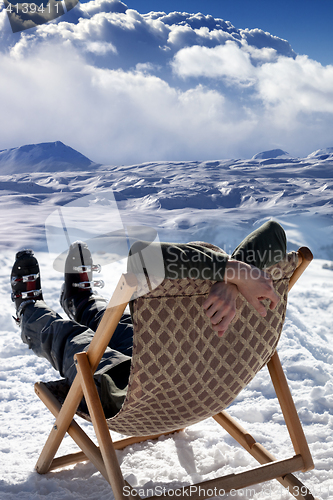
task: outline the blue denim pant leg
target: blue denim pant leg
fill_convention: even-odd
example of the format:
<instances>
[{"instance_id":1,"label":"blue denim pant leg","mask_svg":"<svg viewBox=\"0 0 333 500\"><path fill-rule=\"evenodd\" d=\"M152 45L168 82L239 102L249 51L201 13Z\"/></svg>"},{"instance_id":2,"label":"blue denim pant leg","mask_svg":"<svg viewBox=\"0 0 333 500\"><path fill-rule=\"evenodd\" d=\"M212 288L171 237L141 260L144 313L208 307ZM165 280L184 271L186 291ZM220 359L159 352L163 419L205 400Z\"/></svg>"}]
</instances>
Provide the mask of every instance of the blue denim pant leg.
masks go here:
<instances>
[{"instance_id":1,"label":"blue denim pant leg","mask_svg":"<svg viewBox=\"0 0 333 500\"><path fill-rule=\"evenodd\" d=\"M43 300L28 304L24 309L21 318L21 334L23 342L27 343L37 356L47 359L60 374L72 383L76 375L76 368L74 364L74 354L87 350L94 335L94 331L88 327L71 320L65 320L46 305ZM117 326L112 339L104 354L94 375L95 381L101 395L102 404L109 416L116 413L120 408L125 397L130 369L132 349L133 330L129 315L125 315ZM90 323L96 327L104 311L99 308L97 313L90 315Z\"/></svg>"},{"instance_id":2,"label":"blue denim pant leg","mask_svg":"<svg viewBox=\"0 0 333 500\"><path fill-rule=\"evenodd\" d=\"M112 336L107 349L103 357L95 374L95 382L99 391L104 412L107 418L113 416L119 411L122 406L127 393L127 389L131 363L133 340L133 328L131 314L123 314L123 315ZM88 327L95 332L107 306L107 301L101 297L96 296L86 303L84 310L80 315L80 323ZM75 344L79 339L75 338L74 340Z\"/></svg>"},{"instance_id":3,"label":"blue denim pant leg","mask_svg":"<svg viewBox=\"0 0 333 500\"><path fill-rule=\"evenodd\" d=\"M133 336L133 328L132 319L130 314L124 313L109 343L109 347L127 356L132 356ZM107 301L101 297L96 297L95 299L88 301L80 318L80 324L86 326L95 332L107 306Z\"/></svg>"}]
</instances>

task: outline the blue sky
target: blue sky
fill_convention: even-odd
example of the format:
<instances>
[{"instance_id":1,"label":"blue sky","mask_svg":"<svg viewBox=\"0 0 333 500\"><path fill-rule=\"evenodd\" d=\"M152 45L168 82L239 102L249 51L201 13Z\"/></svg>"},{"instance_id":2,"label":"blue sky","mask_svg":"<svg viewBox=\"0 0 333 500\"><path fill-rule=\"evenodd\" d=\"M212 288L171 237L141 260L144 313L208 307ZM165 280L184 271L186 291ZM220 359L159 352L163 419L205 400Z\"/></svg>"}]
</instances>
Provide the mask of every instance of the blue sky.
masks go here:
<instances>
[{"instance_id":1,"label":"blue sky","mask_svg":"<svg viewBox=\"0 0 333 500\"><path fill-rule=\"evenodd\" d=\"M199 12L212 15L229 21L237 28L259 28L281 38L288 40L295 52L299 54L305 54L323 64L333 64L333 31L332 27L333 11L333 0L327 0L127 0L126 5L142 13L161 10L166 12L183 11L192 13Z\"/></svg>"},{"instance_id":2,"label":"blue sky","mask_svg":"<svg viewBox=\"0 0 333 500\"><path fill-rule=\"evenodd\" d=\"M267 1L257 0L177 1L97 0L80 4L54 22L13 34L5 11L0 9L0 106L2 119L0 123L0 150L39 142L62 141L97 162L121 165L163 160L212 160L230 158L249 158L262 151L281 149L294 156L304 157L316 150L332 147L333 109L332 11L333 0L312 0Z\"/></svg>"}]
</instances>

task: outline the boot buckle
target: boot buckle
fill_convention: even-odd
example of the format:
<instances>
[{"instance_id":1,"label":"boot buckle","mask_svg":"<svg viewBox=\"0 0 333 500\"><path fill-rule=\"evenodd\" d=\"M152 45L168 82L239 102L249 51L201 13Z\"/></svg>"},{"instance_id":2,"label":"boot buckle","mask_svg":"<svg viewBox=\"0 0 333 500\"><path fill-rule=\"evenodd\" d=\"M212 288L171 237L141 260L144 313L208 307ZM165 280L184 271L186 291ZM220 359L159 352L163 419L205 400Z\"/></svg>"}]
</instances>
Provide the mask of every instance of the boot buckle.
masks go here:
<instances>
[{"instance_id":1,"label":"boot buckle","mask_svg":"<svg viewBox=\"0 0 333 500\"><path fill-rule=\"evenodd\" d=\"M83 289L95 287L103 288L105 283L104 282L103 280L96 280L92 281L87 281L76 283L72 283L72 286L78 288Z\"/></svg>"},{"instance_id":2,"label":"boot buckle","mask_svg":"<svg viewBox=\"0 0 333 500\"><path fill-rule=\"evenodd\" d=\"M40 274L38 272L37 274L33 274L22 276L13 276L11 281L14 283L22 282L25 283L29 283L34 282L39 278Z\"/></svg>"},{"instance_id":3,"label":"boot buckle","mask_svg":"<svg viewBox=\"0 0 333 500\"><path fill-rule=\"evenodd\" d=\"M38 296L42 294L42 289L38 290L31 290L27 291L17 292L16 293L12 292L11 296L13 301L18 298L22 298L23 300L29 298L33 298Z\"/></svg>"},{"instance_id":4,"label":"boot buckle","mask_svg":"<svg viewBox=\"0 0 333 500\"><path fill-rule=\"evenodd\" d=\"M101 271L101 265L99 264L95 264L97 265L85 265L77 266L73 267L73 271L75 271L81 273L89 273L94 271L100 273Z\"/></svg>"}]
</instances>

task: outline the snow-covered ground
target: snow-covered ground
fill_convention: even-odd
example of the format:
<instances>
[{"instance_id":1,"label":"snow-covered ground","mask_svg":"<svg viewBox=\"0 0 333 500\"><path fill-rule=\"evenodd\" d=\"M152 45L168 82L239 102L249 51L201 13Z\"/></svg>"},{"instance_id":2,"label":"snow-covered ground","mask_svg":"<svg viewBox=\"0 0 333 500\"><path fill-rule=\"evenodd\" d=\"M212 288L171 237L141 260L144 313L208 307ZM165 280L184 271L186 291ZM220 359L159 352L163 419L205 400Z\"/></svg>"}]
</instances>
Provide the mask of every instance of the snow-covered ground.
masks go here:
<instances>
[{"instance_id":1,"label":"snow-covered ground","mask_svg":"<svg viewBox=\"0 0 333 500\"><path fill-rule=\"evenodd\" d=\"M0 461L0 500L60 500L113 498L109 485L91 464L81 464L40 477L33 469L54 420L33 392L34 381L58 378L58 374L43 360L38 358L21 342L19 331L11 317L14 312L10 297L9 275L15 251L28 245L34 249L40 261L44 298L49 305L61 313L58 298L63 275L52 268L53 257L46 248L45 223L48 216L60 206L90 194L100 195L113 190L125 225L145 225L156 229L161 240L177 241L206 240L224 247L229 252L250 231L269 218L279 220L286 228L290 249L306 244L314 251L315 259L290 294L289 306L279 351L315 462L315 470L304 474L297 474L319 499L325 500L333 497L333 335L332 328L333 306L333 270L327 269L333 261L333 229L332 218L333 160L331 150L318 152L306 158L267 158L267 154L257 159L208 162L163 162L125 167L102 167L92 172L22 173L0 176L0 215L1 251L0 292L2 307L0 311L1 336L0 341L1 370L0 379L1 424ZM117 453L126 479L143 493L158 486L177 487L241 470L257 464L214 421L209 420L196 425L172 437L165 437L147 445L137 444ZM266 369L263 369L230 407L230 413L278 458L293 453ZM275 481L225 496L225 499L282 500L292 497ZM111 295L114 278L106 266L102 273L107 282L106 295ZM68 436L60 450L70 452L76 447ZM89 435L93 435L90 424L82 422Z\"/></svg>"}]
</instances>

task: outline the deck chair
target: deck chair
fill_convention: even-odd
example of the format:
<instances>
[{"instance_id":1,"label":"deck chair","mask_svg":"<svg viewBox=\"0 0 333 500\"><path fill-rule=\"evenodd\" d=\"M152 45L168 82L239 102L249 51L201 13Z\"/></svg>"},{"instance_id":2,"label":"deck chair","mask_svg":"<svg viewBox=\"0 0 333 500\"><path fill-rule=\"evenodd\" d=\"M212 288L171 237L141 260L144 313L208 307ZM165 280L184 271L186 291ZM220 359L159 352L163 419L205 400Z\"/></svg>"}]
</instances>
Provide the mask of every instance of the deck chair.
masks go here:
<instances>
[{"instance_id":1,"label":"deck chair","mask_svg":"<svg viewBox=\"0 0 333 500\"><path fill-rule=\"evenodd\" d=\"M115 451L128 445L177 431L211 416L262 465L253 469L200 483L200 495L193 494L193 485L184 489L184 496L190 495L193 500L204 499L202 492L216 487L228 492L277 478L298 499L310 500L314 498L307 488L292 474L297 471L308 471L314 467L310 452L302 428L276 349L284 323L288 291L312 260L310 249L302 248L297 252L289 253L285 259L268 269L274 281L274 287L280 298L279 305L264 318L240 295L237 299L237 316L221 339L216 335L201 305L209 293L212 281L187 279L165 280L152 291L130 302L134 331L133 355L127 396L119 413L106 421L94 381L93 375L127 304L137 288L137 278L131 273L122 276L87 352L76 354L77 376L69 389L63 381L35 384L36 393L55 416L56 420L36 465L37 471L42 474L52 470L80 462L90 460L111 485L116 500L124 500L124 481ZM276 392L295 452L294 456L278 460L260 444L224 410L266 363ZM54 458L66 431L83 451L61 457ZM79 415L93 423L99 447L95 445L73 418L77 410ZM109 429L129 437L113 443ZM78 408L84 395L89 412L85 414Z\"/></svg>"}]
</instances>

